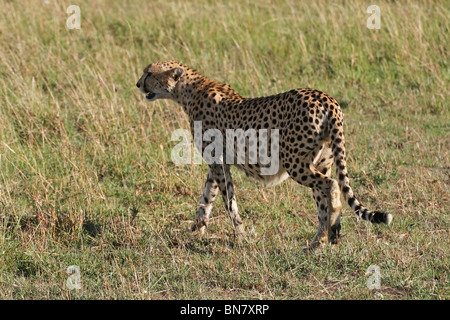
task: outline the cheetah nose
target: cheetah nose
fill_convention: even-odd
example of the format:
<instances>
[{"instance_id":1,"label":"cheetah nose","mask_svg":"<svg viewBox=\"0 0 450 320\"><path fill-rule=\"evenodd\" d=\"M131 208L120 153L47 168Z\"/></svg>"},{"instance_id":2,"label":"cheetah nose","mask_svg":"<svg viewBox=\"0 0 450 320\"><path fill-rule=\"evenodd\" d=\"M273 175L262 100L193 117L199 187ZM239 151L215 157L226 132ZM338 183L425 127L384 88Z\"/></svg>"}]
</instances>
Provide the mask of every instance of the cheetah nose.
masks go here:
<instances>
[{"instance_id":1,"label":"cheetah nose","mask_svg":"<svg viewBox=\"0 0 450 320\"><path fill-rule=\"evenodd\" d=\"M140 88L140 83L138 81L136 84L137 88Z\"/></svg>"}]
</instances>

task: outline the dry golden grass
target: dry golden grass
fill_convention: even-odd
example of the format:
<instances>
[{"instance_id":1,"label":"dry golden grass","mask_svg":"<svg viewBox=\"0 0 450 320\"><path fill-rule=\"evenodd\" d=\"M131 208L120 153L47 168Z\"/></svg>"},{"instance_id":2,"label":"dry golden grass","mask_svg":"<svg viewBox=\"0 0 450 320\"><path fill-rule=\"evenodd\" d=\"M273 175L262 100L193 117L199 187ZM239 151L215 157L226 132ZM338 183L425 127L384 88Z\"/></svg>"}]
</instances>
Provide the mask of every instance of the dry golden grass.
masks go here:
<instances>
[{"instance_id":1,"label":"dry golden grass","mask_svg":"<svg viewBox=\"0 0 450 320\"><path fill-rule=\"evenodd\" d=\"M449 11L448 2L381 2L381 30L369 30L366 26L368 2L352 0L339 3L322 0L311 3L296 1L275 2L209 1L80 1L81 30L66 29L68 2L48 1L3 2L0 14L0 299L196 299L201 298L222 299L448 299L450 183L449 139ZM238 171L233 171L240 211L248 229L256 230L242 243L236 244L220 199L215 206L212 223L205 237L183 232L194 216L207 171L206 165L176 166L170 161L171 133L178 128L187 128L187 121L180 107L170 102L146 103L134 86L144 67L152 61L177 59L212 78L227 83L246 96L266 95L299 87L312 87L325 91L340 101L346 116L345 126L351 183L358 197L370 208L390 210L395 217L391 228L360 223L347 207L343 211L343 239L339 245L326 247L308 256L300 251L315 234L317 219L310 191L289 181L266 192L266 201L256 186ZM80 266L82 286L78 291L66 288L67 266ZM375 263L382 273L381 289L368 290L366 269Z\"/></svg>"}]
</instances>

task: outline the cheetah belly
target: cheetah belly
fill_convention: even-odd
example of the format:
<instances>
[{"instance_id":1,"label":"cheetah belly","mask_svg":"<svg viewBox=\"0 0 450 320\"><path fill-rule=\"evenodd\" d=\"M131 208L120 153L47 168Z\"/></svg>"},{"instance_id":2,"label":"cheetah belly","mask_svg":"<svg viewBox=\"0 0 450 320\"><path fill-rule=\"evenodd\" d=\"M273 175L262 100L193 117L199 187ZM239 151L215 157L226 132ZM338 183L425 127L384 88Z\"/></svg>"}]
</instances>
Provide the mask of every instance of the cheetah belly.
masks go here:
<instances>
[{"instance_id":1,"label":"cheetah belly","mask_svg":"<svg viewBox=\"0 0 450 320\"><path fill-rule=\"evenodd\" d=\"M260 171L260 168L256 167L250 168L246 166L242 165L236 165L236 167L242 170L246 173L246 175L256 180L262 184L263 186L267 188L278 184L282 182L287 179L289 175L284 168L280 166L279 170L276 174L272 175L262 175Z\"/></svg>"}]
</instances>

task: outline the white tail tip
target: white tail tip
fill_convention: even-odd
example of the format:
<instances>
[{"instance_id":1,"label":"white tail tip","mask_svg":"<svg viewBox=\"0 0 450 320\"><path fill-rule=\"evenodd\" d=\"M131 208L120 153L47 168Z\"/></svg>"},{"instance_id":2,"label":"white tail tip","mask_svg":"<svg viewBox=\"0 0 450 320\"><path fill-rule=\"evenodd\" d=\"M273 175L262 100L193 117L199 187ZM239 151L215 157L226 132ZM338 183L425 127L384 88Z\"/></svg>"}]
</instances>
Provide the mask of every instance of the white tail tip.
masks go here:
<instances>
[{"instance_id":1,"label":"white tail tip","mask_svg":"<svg viewBox=\"0 0 450 320\"><path fill-rule=\"evenodd\" d=\"M393 218L392 214L388 213L386 220L386 224L389 225L391 224Z\"/></svg>"}]
</instances>

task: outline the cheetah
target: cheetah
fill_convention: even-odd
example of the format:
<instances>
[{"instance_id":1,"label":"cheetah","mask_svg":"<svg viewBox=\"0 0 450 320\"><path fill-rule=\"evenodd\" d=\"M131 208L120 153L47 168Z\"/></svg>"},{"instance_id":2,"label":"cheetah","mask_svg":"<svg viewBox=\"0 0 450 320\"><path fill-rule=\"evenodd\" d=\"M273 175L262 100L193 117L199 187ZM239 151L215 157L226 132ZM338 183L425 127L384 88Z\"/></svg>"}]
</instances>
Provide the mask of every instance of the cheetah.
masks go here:
<instances>
[{"instance_id":1,"label":"cheetah","mask_svg":"<svg viewBox=\"0 0 450 320\"><path fill-rule=\"evenodd\" d=\"M244 98L228 85L204 77L198 72L178 62L170 60L148 64L136 85L147 101L154 101L158 99L171 99L181 105L189 120L192 135L194 135L194 123L201 121L203 133L210 129L218 130L225 136L223 154L225 154L226 131L230 129L257 130L266 129L270 132L278 131L278 171L263 175L262 170L268 166L258 161L253 164L248 161L238 164L219 161L209 164L209 170L196 216L190 230L204 232L207 225L214 201L220 191L224 200L226 210L233 224L235 235L240 236L246 233L239 213L230 169L230 165L235 165L249 176L268 186L277 184L289 178L304 186L311 188L313 197L317 206L319 227L316 234L309 247L313 249L327 243L336 244L340 237L341 194L357 216L372 223L391 224L392 214L385 212L368 210L356 198L350 185L346 162L343 127L343 114L337 100L322 92L311 88L296 89L270 96L255 98ZM195 144L202 154L206 146L205 141ZM331 170L333 163L336 168L336 180L331 177ZM245 153L248 158L249 142L245 141Z\"/></svg>"}]
</instances>

